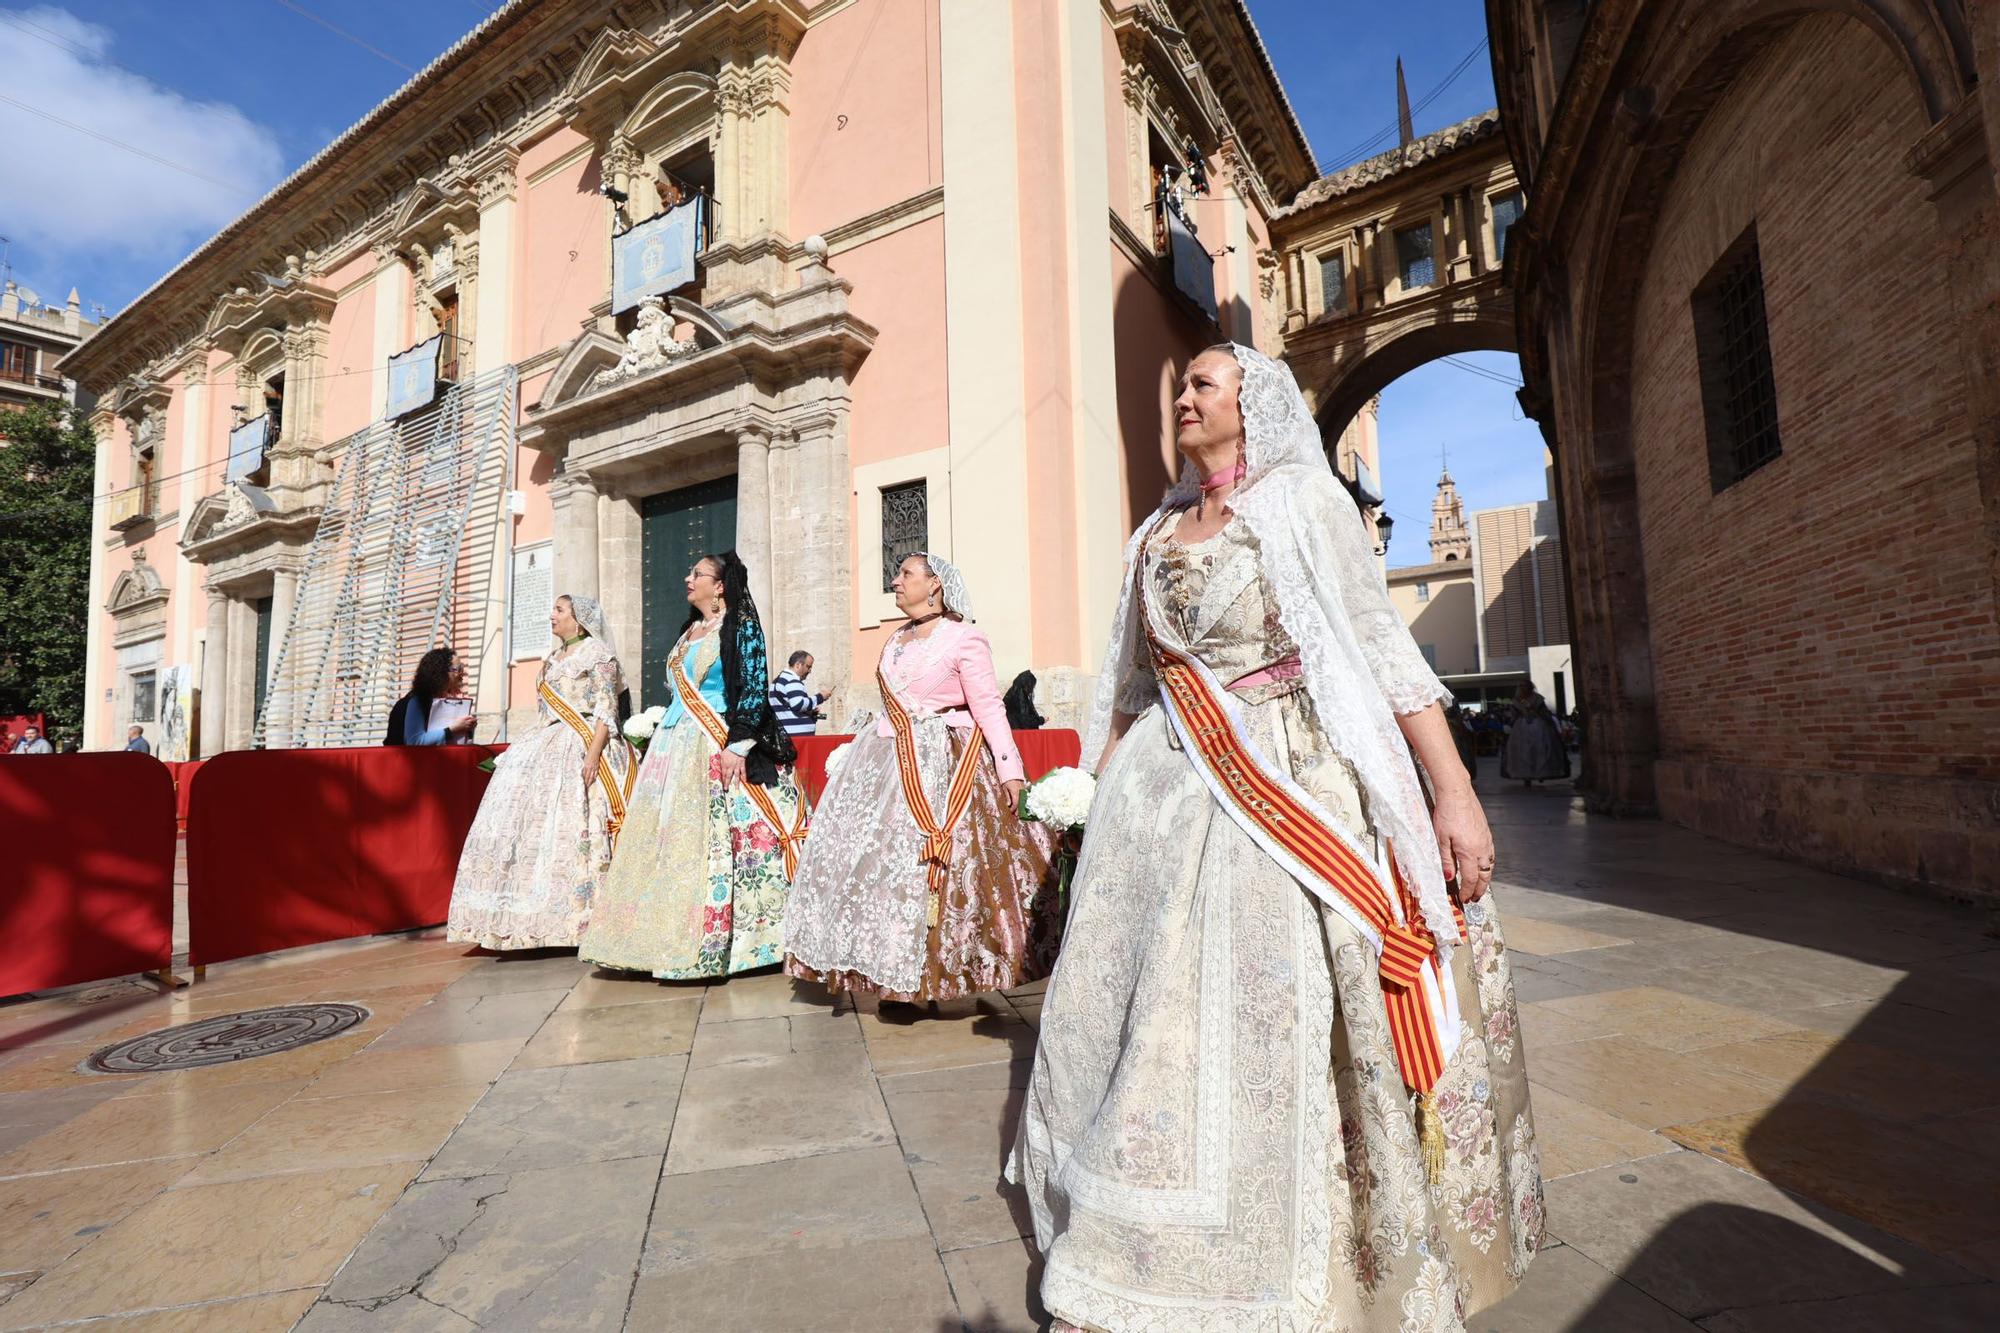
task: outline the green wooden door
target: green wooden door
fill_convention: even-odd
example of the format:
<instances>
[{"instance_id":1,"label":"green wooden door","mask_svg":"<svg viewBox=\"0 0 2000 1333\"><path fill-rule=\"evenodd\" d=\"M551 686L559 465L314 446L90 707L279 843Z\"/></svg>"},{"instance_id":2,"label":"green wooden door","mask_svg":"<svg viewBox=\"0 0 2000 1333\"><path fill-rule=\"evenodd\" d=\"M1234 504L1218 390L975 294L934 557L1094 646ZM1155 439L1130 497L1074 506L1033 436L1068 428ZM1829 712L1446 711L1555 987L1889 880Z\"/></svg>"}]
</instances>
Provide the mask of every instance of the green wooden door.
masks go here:
<instances>
[{"instance_id":1,"label":"green wooden door","mask_svg":"<svg viewBox=\"0 0 2000 1333\"><path fill-rule=\"evenodd\" d=\"M640 660L636 667L640 698L634 705L648 707L670 700L665 664L687 614L685 575L701 556L732 549L736 540L736 478L732 476L645 498L642 502L642 569L643 629ZM635 663L625 663L628 674L635 671Z\"/></svg>"},{"instance_id":2,"label":"green wooden door","mask_svg":"<svg viewBox=\"0 0 2000 1333\"><path fill-rule=\"evenodd\" d=\"M273 626L273 598L265 597L254 601L255 618L254 715L261 715L266 697L269 671L269 659Z\"/></svg>"}]
</instances>

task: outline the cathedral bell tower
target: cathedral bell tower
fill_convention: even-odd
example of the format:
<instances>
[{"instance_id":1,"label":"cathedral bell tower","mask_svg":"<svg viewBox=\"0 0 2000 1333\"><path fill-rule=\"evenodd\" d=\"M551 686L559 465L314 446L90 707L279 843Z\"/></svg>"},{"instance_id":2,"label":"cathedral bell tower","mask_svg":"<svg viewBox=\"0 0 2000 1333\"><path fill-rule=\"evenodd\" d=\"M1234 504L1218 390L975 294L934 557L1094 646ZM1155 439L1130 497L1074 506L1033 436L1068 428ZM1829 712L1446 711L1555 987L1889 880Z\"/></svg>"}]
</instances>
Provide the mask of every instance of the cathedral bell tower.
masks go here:
<instances>
[{"instance_id":1,"label":"cathedral bell tower","mask_svg":"<svg viewBox=\"0 0 2000 1333\"><path fill-rule=\"evenodd\" d=\"M1436 563L1470 560L1471 544L1461 501L1451 476L1447 470L1441 473L1433 503L1429 539L1432 562Z\"/></svg>"}]
</instances>

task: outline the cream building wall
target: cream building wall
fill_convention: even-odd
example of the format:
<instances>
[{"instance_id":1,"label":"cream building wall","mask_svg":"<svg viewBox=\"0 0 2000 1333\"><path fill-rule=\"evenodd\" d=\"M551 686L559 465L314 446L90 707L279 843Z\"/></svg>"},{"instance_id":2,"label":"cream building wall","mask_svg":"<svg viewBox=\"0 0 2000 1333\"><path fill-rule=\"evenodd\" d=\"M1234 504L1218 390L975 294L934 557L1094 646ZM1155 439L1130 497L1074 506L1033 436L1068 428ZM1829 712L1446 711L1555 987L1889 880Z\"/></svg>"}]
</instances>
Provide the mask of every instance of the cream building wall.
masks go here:
<instances>
[{"instance_id":1,"label":"cream building wall","mask_svg":"<svg viewBox=\"0 0 2000 1333\"><path fill-rule=\"evenodd\" d=\"M1391 603L1402 618L1435 673L1443 677L1479 674L1482 669L1479 648L1478 621L1479 609L1472 566L1467 562L1440 563L1388 570L1387 583Z\"/></svg>"},{"instance_id":2,"label":"cream building wall","mask_svg":"<svg viewBox=\"0 0 2000 1333\"><path fill-rule=\"evenodd\" d=\"M127 490L135 439L156 440L172 483L97 514L89 745L111 745L131 704L119 691L141 657L188 668L200 681L200 752L249 743L259 663L275 689L282 634L345 443L383 413L387 358L434 334L452 307L467 373L514 367L520 382L512 506L488 559L541 551L555 588L602 598L642 704L680 600L660 554L661 513L701 486L733 485L735 529L776 654L809 647L843 711L870 702L873 661L892 617L879 590L883 490L921 484L928 545L964 566L1003 678L1030 666L1043 677L1043 711L1065 721L1088 691L1117 590L1123 539L1172 471L1165 413L1180 362L1221 335L1256 343L1277 321L1262 252L1276 208L1314 179L1313 159L1240 0L1016 0L738 0L656 9L513 0L160 282L64 365L100 393L100 493ZM613 230L657 210L652 183L664 169L713 177L713 225L696 284L671 300L672 345L637 360L609 298ZM1193 151L1219 186L1192 206L1205 243L1239 249L1215 269L1216 321L1178 290L1152 231L1152 173ZM481 642L455 644L479 665L482 739L526 722L537 659L512 656L492 627ZM222 481L233 404L260 404L268 390L282 405L283 426L251 488ZM601 187L630 197L622 217Z\"/></svg>"}]
</instances>

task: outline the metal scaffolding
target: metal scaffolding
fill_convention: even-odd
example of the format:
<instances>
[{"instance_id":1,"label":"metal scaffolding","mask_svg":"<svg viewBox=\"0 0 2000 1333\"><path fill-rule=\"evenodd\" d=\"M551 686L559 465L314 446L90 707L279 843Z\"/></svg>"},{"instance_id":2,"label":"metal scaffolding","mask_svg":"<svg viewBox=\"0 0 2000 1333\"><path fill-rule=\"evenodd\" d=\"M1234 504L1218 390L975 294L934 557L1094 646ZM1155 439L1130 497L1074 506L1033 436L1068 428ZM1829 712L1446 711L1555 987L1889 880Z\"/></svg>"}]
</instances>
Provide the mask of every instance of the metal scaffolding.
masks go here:
<instances>
[{"instance_id":1,"label":"metal scaffolding","mask_svg":"<svg viewBox=\"0 0 2000 1333\"><path fill-rule=\"evenodd\" d=\"M505 629L491 609L505 599L506 496L515 449L517 372L509 365L444 390L432 406L395 420L379 420L346 440L313 538L252 743L271 749L379 744L390 707L406 690L420 656L434 646L454 647L466 671L465 689L476 698L489 634Z\"/></svg>"}]
</instances>

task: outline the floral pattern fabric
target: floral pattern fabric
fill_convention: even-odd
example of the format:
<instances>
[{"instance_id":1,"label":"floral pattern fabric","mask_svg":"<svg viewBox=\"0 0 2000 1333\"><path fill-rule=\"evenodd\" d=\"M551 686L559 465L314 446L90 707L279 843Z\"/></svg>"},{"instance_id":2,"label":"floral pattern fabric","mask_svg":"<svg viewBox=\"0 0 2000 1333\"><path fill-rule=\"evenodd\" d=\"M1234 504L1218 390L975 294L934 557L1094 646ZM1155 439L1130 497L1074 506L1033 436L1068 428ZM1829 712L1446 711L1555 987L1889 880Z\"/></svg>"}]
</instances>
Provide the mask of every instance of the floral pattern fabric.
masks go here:
<instances>
[{"instance_id":1,"label":"floral pattern fabric","mask_svg":"<svg viewBox=\"0 0 2000 1333\"><path fill-rule=\"evenodd\" d=\"M449 908L447 939L499 950L576 946L588 920L612 858L610 810L601 782L584 785L581 772L586 751L584 738L555 715L537 688L540 729L502 751L463 848ZM633 756L618 734L617 700L625 686L619 662L597 639L590 639L544 660L539 677L592 726L603 722L613 734L604 756L621 782Z\"/></svg>"},{"instance_id":2,"label":"floral pattern fabric","mask_svg":"<svg viewBox=\"0 0 2000 1333\"><path fill-rule=\"evenodd\" d=\"M1468 937L1448 965L1467 1032L1435 1091L1448 1151L1438 1180L1427 1179L1410 1094L1399 1073L1372 951L1345 918L1319 904L1220 810L1154 705L1131 725L1102 776L1073 890L1067 943L1044 1002L1038 1048L1009 1175L1025 1185L1044 1266L1043 1304L1064 1321L1109 1333L1280 1330L1403 1333L1455 1330L1518 1283L1541 1239L1542 1191L1515 1000L1492 900L1467 907ZM1140 552L1157 634L1228 682L1291 656L1247 526L1235 521L1209 542L1185 546L1162 534ZM1354 770L1326 742L1310 693L1280 679L1238 695L1252 743L1282 766L1365 847L1378 833Z\"/></svg>"},{"instance_id":3,"label":"floral pattern fabric","mask_svg":"<svg viewBox=\"0 0 2000 1333\"><path fill-rule=\"evenodd\" d=\"M741 783L723 786L720 749L697 719L684 713L672 728L655 733L642 763L614 862L579 953L586 961L669 979L715 977L773 965L782 960L782 934L789 888L778 838ZM673 651L668 669L696 682L719 670L719 640L682 638ZM801 795L790 772L767 790L787 826L796 820Z\"/></svg>"}]
</instances>

